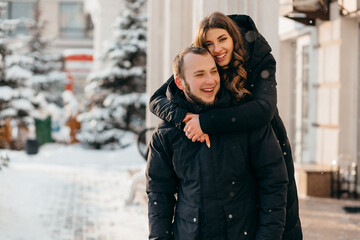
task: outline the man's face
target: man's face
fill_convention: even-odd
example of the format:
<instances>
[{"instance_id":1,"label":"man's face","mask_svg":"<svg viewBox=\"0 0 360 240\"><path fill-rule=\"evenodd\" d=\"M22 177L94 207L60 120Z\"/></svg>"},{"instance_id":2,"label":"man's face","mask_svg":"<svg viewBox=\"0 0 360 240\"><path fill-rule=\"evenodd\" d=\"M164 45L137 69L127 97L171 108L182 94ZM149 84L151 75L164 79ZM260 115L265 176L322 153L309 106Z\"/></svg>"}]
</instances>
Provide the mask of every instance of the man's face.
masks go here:
<instances>
[{"instance_id":1,"label":"man's face","mask_svg":"<svg viewBox=\"0 0 360 240\"><path fill-rule=\"evenodd\" d=\"M183 86L183 90L186 97L188 101L195 101L202 104L206 105L210 105L214 103L218 92L220 88L220 77L214 60L210 54L202 55L191 53L189 53L184 56L184 71L185 79L181 80Z\"/></svg>"}]
</instances>

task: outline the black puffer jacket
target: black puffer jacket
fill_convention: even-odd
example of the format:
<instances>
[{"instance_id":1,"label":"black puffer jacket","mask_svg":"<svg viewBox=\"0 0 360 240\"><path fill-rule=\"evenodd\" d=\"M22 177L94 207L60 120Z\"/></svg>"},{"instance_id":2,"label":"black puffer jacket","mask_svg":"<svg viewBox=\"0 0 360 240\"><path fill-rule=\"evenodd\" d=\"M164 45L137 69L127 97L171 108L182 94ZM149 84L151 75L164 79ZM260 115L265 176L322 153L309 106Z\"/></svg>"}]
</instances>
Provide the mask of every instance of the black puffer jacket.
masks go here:
<instances>
[{"instance_id":1,"label":"black puffer jacket","mask_svg":"<svg viewBox=\"0 0 360 240\"><path fill-rule=\"evenodd\" d=\"M200 122L203 132L210 134L225 133L230 133L236 131L253 130L265 125L270 122L282 149L286 164L289 178L286 223L283 240L302 240L302 233L299 215L297 190L294 175L294 166L290 144L286 132L285 127L280 117L276 106L277 100L276 81L275 77L276 67L276 63L271 53L271 48L267 42L257 30L255 24L249 16L243 15L229 15L236 22L240 29L245 43L248 56L246 68L248 75L245 87L253 94L247 97L251 99L246 104L234 105L227 108L215 108L204 112L200 114ZM172 103L166 98L165 94L168 84L174 81L172 76L161 88L154 93L150 100L149 109L160 118L173 124L180 129L182 128L182 121L185 115L190 110Z\"/></svg>"},{"instance_id":2,"label":"black puffer jacket","mask_svg":"<svg viewBox=\"0 0 360 240\"><path fill-rule=\"evenodd\" d=\"M288 182L286 168L280 147L269 123L253 131L245 131L234 134L216 134L211 136L211 146L210 150L204 143L194 143L185 136L183 132L169 123L163 122L155 131L152 137L149 150L147 172L147 190L149 201L149 239L204 240L224 240L257 239L280 240L284 229L287 186ZM190 105L176 88L175 84L171 84L177 94L171 94L171 100L193 112L198 113L205 110L203 106L196 106ZM230 97L226 91L214 107L221 107L230 102ZM177 193L177 202L173 195Z\"/></svg>"}]
</instances>

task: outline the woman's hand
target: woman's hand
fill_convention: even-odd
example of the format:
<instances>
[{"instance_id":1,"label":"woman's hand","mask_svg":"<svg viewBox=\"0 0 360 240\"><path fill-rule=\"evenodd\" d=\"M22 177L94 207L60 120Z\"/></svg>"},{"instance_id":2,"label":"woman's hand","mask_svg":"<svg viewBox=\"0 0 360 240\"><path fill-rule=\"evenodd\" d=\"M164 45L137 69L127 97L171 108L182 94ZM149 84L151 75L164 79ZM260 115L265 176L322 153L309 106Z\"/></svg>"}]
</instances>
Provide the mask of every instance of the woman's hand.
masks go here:
<instances>
[{"instance_id":1,"label":"woman's hand","mask_svg":"<svg viewBox=\"0 0 360 240\"><path fill-rule=\"evenodd\" d=\"M205 141L208 148L210 148L210 142L209 135L208 134L204 134L200 137L201 138L196 140L199 141L203 143Z\"/></svg>"},{"instance_id":2,"label":"woman's hand","mask_svg":"<svg viewBox=\"0 0 360 240\"><path fill-rule=\"evenodd\" d=\"M187 113L183 121L186 124L184 128L185 135L194 142L197 141L203 142L205 141L207 146L210 148L210 140L208 134L204 134L201 128L199 120L199 115L197 114Z\"/></svg>"}]
</instances>

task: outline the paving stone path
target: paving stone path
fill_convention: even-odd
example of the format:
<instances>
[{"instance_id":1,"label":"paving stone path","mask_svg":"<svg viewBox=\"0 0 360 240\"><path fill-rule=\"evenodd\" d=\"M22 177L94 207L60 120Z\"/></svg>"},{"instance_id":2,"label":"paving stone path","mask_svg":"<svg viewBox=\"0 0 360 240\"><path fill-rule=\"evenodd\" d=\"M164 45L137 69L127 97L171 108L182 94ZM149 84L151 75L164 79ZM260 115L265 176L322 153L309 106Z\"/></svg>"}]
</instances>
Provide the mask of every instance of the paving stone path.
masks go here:
<instances>
[{"instance_id":1,"label":"paving stone path","mask_svg":"<svg viewBox=\"0 0 360 240\"><path fill-rule=\"evenodd\" d=\"M348 213L342 208L346 206L355 207L360 207L360 200L355 200L319 198L306 198L304 199L300 199L300 213L304 235L304 240L360 240L360 213Z\"/></svg>"},{"instance_id":2,"label":"paving stone path","mask_svg":"<svg viewBox=\"0 0 360 240\"><path fill-rule=\"evenodd\" d=\"M125 200L128 195L131 182L131 175L126 167L108 168L100 164L74 164L70 165L54 163L49 163L41 161L34 162L30 161L12 162L7 169L0 170L0 240L142 240L147 238L147 216L145 204L133 204L126 207Z\"/></svg>"}]
</instances>

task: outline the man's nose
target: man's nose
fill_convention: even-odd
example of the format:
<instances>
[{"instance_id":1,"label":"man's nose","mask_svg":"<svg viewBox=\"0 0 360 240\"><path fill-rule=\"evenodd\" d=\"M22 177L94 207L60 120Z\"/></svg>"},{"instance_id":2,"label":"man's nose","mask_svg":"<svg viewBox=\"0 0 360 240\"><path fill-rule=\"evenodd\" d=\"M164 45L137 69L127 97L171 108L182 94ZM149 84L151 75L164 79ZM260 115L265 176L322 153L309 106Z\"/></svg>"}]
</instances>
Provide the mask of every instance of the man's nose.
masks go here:
<instances>
[{"instance_id":1,"label":"man's nose","mask_svg":"<svg viewBox=\"0 0 360 240\"><path fill-rule=\"evenodd\" d=\"M206 84L212 85L213 84L214 84L216 78L210 74L208 76L207 74L206 81L205 80Z\"/></svg>"}]
</instances>

